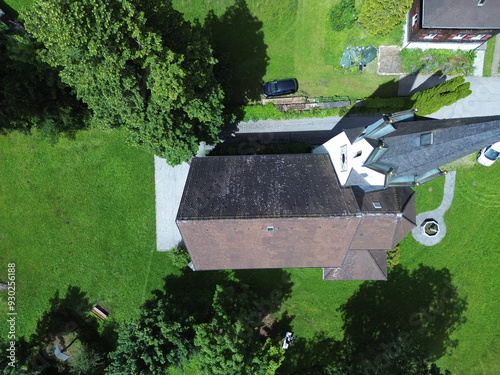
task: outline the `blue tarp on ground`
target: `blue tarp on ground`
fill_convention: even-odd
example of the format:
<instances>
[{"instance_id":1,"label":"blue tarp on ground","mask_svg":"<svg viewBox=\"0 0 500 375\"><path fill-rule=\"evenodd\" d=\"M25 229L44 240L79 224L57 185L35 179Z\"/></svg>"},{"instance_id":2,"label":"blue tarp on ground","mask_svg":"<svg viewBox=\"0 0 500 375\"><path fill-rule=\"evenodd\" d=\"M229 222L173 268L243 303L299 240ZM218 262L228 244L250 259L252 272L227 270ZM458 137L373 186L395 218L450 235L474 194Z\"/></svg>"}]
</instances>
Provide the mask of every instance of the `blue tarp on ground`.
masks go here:
<instances>
[{"instance_id":1,"label":"blue tarp on ground","mask_svg":"<svg viewBox=\"0 0 500 375\"><path fill-rule=\"evenodd\" d=\"M376 58L378 52L377 48L372 46L366 47L349 47L345 50L343 55L341 59L340 65L344 68L349 68L353 66L361 65L365 65L372 61Z\"/></svg>"}]
</instances>

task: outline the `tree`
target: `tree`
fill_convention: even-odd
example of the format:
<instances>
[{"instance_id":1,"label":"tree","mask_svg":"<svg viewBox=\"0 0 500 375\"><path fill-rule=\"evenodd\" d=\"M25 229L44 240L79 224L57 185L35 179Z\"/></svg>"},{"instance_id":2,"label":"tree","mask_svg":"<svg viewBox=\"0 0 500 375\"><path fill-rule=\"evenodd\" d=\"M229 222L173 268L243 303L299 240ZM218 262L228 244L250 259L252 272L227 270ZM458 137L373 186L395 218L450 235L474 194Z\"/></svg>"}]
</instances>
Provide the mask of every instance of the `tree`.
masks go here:
<instances>
[{"instance_id":1,"label":"tree","mask_svg":"<svg viewBox=\"0 0 500 375\"><path fill-rule=\"evenodd\" d=\"M413 101L413 108L418 109L418 114L422 116L428 115L433 113L445 106L451 105L459 100L468 96L473 92L470 89L470 83L465 81L464 76L459 76L422 91L417 92L411 96L411 101Z\"/></svg>"},{"instance_id":2,"label":"tree","mask_svg":"<svg viewBox=\"0 0 500 375\"><path fill-rule=\"evenodd\" d=\"M62 81L72 87L80 98L92 110L92 123L105 127L123 126L128 130L130 142L144 146L154 153L167 159L168 164L175 165L187 160L196 152L200 141L216 142L219 129L223 123L222 110L223 91L214 79L213 68L216 61L212 56L212 51L200 25L187 23L179 12L174 10L170 1L103 0L37 0L26 16L26 29L45 46L40 52L41 60L59 69Z\"/></svg>"},{"instance_id":3,"label":"tree","mask_svg":"<svg viewBox=\"0 0 500 375\"><path fill-rule=\"evenodd\" d=\"M142 312L140 319L123 325L119 330L119 335L116 350L109 355L111 363L106 370L108 374L123 374L127 373L152 375L159 374L165 374L165 369L170 366L174 366L186 360L191 350L190 338L192 338L191 329L192 322L182 314L178 314L171 306L174 302L157 299L155 305Z\"/></svg>"},{"instance_id":4,"label":"tree","mask_svg":"<svg viewBox=\"0 0 500 375\"><path fill-rule=\"evenodd\" d=\"M238 374L267 375L273 375L283 360L283 349L273 346L270 339L262 341L259 332L262 320L254 303L258 298L244 285L240 285L236 288L217 286L212 304L214 315L210 322L196 326L196 335L194 341L199 351L198 359L204 372L215 375Z\"/></svg>"},{"instance_id":5,"label":"tree","mask_svg":"<svg viewBox=\"0 0 500 375\"><path fill-rule=\"evenodd\" d=\"M361 11L358 19L359 23L367 29L371 34L378 35L376 34L384 35L388 33L397 25L404 21L406 15L410 9L413 2L412 0L364 0L361 6Z\"/></svg>"},{"instance_id":6,"label":"tree","mask_svg":"<svg viewBox=\"0 0 500 375\"><path fill-rule=\"evenodd\" d=\"M25 34L14 34L7 30L1 30L0 35L0 75L2 82L0 89L0 115L3 120L0 126L2 130L19 130L28 132L35 128L41 130L43 134L56 138L60 133L73 134L76 130L86 128L88 112L85 105L79 101L68 86L62 83L58 75L58 70L41 61L37 56L37 52L42 46Z\"/></svg>"}]
</instances>

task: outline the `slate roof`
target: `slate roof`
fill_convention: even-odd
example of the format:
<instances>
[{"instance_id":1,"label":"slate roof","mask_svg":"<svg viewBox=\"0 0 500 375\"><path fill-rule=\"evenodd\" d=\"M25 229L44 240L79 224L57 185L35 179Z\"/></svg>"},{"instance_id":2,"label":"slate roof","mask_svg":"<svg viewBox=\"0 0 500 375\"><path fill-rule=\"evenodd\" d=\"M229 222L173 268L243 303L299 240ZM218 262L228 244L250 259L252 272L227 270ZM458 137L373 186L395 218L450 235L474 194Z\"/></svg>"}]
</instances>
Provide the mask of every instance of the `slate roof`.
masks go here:
<instances>
[{"instance_id":1,"label":"slate roof","mask_svg":"<svg viewBox=\"0 0 500 375\"><path fill-rule=\"evenodd\" d=\"M500 29L500 0L486 0L483 6L477 6L478 0L423 0L422 16L422 24L424 28L459 29Z\"/></svg>"},{"instance_id":2,"label":"slate roof","mask_svg":"<svg viewBox=\"0 0 500 375\"><path fill-rule=\"evenodd\" d=\"M341 189L328 155L322 154L295 154L291 155L261 155L217 156L192 159L191 166L178 213L178 220L197 219L295 217L305 217L354 215L358 209L352 190Z\"/></svg>"},{"instance_id":3,"label":"slate roof","mask_svg":"<svg viewBox=\"0 0 500 375\"><path fill-rule=\"evenodd\" d=\"M388 149L378 161L394 167L397 175L415 175L424 173L442 166L481 149L500 140L500 116L492 116L457 119L408 121L397 123L397 130L381 138ZM433 140L431 145L420 145L421 134L432 133Z\"/></svg>"}]
</instances>

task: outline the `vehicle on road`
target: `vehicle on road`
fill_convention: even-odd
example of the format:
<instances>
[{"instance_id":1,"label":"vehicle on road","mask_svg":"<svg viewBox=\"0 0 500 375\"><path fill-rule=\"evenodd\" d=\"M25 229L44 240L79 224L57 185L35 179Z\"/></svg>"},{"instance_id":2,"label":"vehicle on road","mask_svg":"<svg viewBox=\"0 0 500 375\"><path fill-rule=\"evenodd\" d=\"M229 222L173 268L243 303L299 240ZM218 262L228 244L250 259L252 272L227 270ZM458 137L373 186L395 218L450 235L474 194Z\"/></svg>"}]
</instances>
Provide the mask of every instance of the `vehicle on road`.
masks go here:
<instances>
[{"instance_id":1,"label":"vehicle on road","mask_svg":"<svg viewBox=\"0 0 500 375\"><path fill-rule=\"evenodd\" d=\"M492 145L486 147L482 150L480 152L477 159L478 163L482 164L484 166L491 166L500 156L500 142L497 142Z\"/></svg>"},{"instance_id":2,"label":"vehicle on road","mask_svg":"<svg viewBox=\"0 0 500 375\"><path fill-rule=\"evenodd\" d=\"M263 83L262 92L265 97L271 97L292 94L298 91L298 81L295 79L288 79L284 80L280 80Z\"/></svg>"}]
</instances>

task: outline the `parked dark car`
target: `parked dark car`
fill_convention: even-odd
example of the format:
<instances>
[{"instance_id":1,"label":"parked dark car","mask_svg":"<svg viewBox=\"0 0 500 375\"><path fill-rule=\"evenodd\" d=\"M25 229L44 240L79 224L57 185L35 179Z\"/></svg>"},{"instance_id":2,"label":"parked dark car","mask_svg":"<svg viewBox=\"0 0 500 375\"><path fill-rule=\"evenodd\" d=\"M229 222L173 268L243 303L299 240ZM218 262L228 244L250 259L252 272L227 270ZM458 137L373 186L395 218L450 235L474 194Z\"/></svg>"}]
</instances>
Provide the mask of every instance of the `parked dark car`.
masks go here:
<instances>
[{"instance_id":1,"label":"parked dark car","mask_svg":"<svg viewBox=\"0 0 500 375\"><path fill-rule=\"evenodd\" d=\"M298 83L296 79L287 79L283 80L268 82L264 83L262 90L264 96L269 97L285 95L290 94L297 92L298 88Z\"/></svg>"}]
</instances>

